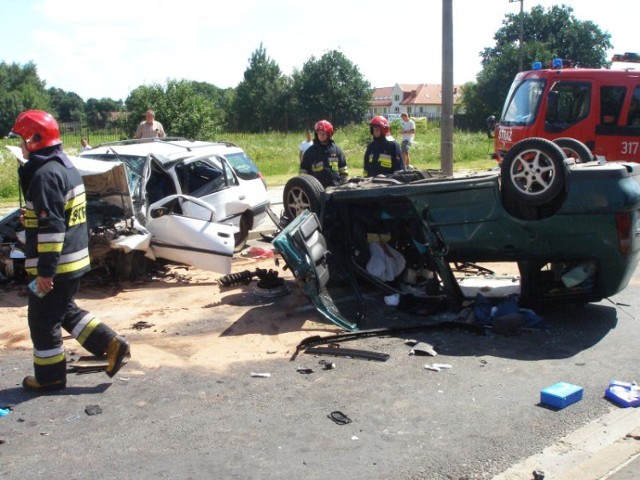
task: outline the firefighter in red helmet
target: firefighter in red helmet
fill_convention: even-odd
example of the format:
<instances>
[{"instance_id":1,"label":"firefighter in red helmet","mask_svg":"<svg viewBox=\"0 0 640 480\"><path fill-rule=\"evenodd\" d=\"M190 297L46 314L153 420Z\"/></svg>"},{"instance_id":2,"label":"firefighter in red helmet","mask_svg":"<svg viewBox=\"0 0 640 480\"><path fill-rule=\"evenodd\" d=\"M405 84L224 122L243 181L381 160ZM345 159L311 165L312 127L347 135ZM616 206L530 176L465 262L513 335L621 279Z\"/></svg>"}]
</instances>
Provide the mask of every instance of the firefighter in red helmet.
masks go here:
<instances>
[{"instance_id":1,"label":"firefighter in red helmet","mask_svg":"<svg viewBox=\"0 0 640 480\"><path fill-rule=\"evenodd\" d=\"M364 157L364 168L366 177L372 177L382 174L387 175L404 169L404 164L400 145L390 137L390 130L389 121L383 116L376 116L369 123L372 140L367 146Z\"/></svg>"},{"instance_id":2,"label":"firefighter in red helmet","mask_svg":"<svg viewBox=\"0 0 640 480\"><path fill-rule=\"evenodd\" d=\"M318 179L324 187L335 186L346 182L348 178L348 169L346 160L342 151L332 138L334 129L331 123L326 120L320 120L315 124L313 144L304 152L300 166L299 174L310 174Z\"/></svg>"},{"instance_id":3,"label":"firefighter in red helmet","mask_svg":"<svg viewBox=\"0 0 640 480\"><path fill-rule=\"evenodd\" d=\"M33 347L34 375L23 378L23 387L30 391L60 390L66 388L66 361L61 331L62 327L80 342L82 346L97 357L106 354L108 361L107 374L112 377L125 362L129 355L129 346L126 340L88 312L79 308L74 301L81 278L90 267L86 218L86 201L84 184L79 172L63 151L58 124L52 115L39 109L22 112L17 118L10 135L22 138L21 147L26 163L19 168L19 180L26 202L24 215L25 237L25 268L32 279L28 301L28 321Z\"/></svg>"}]
</instances>

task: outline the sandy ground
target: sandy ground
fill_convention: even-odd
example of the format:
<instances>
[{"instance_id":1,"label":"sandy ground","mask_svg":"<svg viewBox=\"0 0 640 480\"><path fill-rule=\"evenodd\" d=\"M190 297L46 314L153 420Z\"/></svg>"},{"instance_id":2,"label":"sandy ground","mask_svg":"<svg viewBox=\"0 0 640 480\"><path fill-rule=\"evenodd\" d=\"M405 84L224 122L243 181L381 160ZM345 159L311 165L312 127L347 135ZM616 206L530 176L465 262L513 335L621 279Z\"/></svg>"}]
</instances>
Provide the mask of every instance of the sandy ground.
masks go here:
<instances>
[{"instance_id":1,"label":"sandy ground","mask_svg":"<svg viewBox=\"0 0 640 480\"><path fill-rule=\"evenodd\" d=\"M235 362L240 362L268 357L290 357L301 340L311 335L339 333L339 329L331 324L323 321L311 306L307 298L296 285L290 272L282 268L284 262L280 261L278 267L273 259L234 258L233 272L248 270L254 273L256 268L277 270L279 277L283 278L291 293L275 298L265 298L255 293L257 278L247 285L220 287L217 282L220 275L191 268L172 267L166 276L153 281L96 287L86 279L76 300L80 307L90 311L130 341L132 352L131 366L146 369L164 366L188 367L192 365L201 368L222 371ZM27 297L25 287L1 291L0 304L0 350L22 350L30 352L32 347L27 326ZM69 359L88 354L70 335L64 340Z\"/></svg>"}]
</instances>

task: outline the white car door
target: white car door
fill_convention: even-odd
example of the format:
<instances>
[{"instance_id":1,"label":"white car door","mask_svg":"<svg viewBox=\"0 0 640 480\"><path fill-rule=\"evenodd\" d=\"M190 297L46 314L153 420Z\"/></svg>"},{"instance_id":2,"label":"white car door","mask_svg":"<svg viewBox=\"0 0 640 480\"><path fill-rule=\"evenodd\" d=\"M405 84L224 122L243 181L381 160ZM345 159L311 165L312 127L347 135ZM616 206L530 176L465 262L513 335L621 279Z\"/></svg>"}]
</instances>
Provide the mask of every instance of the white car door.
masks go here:
<instances>
[{"instance_id":1,"label":"white car door","mask_svg":"<svg viewBox=\"0 0 640 480\"><path fill-rule=\"evenodd\" d=\"M217 221L238 226L240 217L246 210L250 209L251 205L246 198L246 193L241 190L237 179L230 165L220 157L214 156L189 160L175 167L176 174L180 181L182 188L182 192L199 199L205 203L211 205L215 208ZM198 209L197 205L186 205L189 216Z\"/></svg>"},{"instance_id":2,"label":"white car door","mask_svg":"<svg viewBox=\"0 0 640 480\"><path fill-rule=\"evenodd\" d=\"M149 155L145 165L138 194L144 226L151 234L151 250L156 257L194 266L202 269L224 274L230 273L234 244L234 226L217 222L218 215L215 207L204 202L197 198L177 193L174 178L169 172L165 171L161 162Z\"/></svg>"},{"instance_id":3,"label":"white car door","mask_svg":"<svg viewBox=\"0 0 640 480\"><path fill-rule=\"evenodd\" d=\"M229 225L214 222L217 212L211 206L193 197L182 195L171 195L156 202L149 207L147 220L145 226L151 234L151 248L155 256L175 262L191 265L201 269L220 273L225 275L230 273L234 246L234 227ZM210 214L208 218L186 216L181 213L190 205L198 205L200 212L206 211Z\"/></svg>"}]
</instances>

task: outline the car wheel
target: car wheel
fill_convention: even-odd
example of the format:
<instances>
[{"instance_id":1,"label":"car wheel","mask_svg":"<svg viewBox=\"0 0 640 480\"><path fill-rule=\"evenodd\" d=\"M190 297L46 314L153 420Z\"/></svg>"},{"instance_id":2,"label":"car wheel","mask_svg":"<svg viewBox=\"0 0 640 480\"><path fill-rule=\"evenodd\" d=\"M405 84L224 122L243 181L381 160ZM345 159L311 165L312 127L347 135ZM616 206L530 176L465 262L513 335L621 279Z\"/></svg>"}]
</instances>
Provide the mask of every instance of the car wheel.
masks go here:
<instances>
[{"instance_id":1,"label":"car wheel","mask_svg":"<svg viewBox=\"0 0 640 480\"><path fill-rule=\"evenodd\" d=\"M576 163L586 163L594 160L594 156L587 146L583 143L575 139L567 137L561 137L552 141L561 148L567 158L574 158Z\"/></svg>"},{"instance_id":2,"label":"car wheel","mask_svg":"<svg viewBox=\"0 0 640 480\"><path fill-rule=\"evenodd\" d=\"M290 179L285 185L283 196L283 205L285 212L289 219L292 219L306 209L319 214L321 196L324 191L322 184L314 177L309 175L301 175Z\"/></svg>"},{"instance_id":3,"label":"car wheel","mask_svg":"<svg viewBox=\"0 0 640 480\"><path fill-rule=\"evenodd\" d=\"M501 165L501 176L504 193L507 198L529 205L542 205L550 202L563 192L566 178L565 155L559 146L548 140L540 138L529 138L516 143L506 154Z\"/></svg>"},{"instance_id":4,"label":"car wheel","mask_svg":"<svg viewBox=\"0 0 640 480\"><path fill-rule=\"evenodd\" d=\"M240 218L239 227L239 231L234 236L234 253L240 253L245 246L248 239L249 231L249 217L245 214Z\"/></svg>"}]
</instances>

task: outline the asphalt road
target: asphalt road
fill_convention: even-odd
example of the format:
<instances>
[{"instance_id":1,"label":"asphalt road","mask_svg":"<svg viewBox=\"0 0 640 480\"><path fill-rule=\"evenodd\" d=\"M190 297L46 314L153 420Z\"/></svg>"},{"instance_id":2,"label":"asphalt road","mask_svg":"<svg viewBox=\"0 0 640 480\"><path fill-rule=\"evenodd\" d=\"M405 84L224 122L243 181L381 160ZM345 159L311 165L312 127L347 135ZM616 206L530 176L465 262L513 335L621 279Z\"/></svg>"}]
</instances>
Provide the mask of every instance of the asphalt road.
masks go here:
<instances>
[{"instance_id":1,"label":"asphalt road","mask_svg":"<svg viewBox=\"0 0 640 480\"><path fill-rule=\"evenodd\" d=\"M13 410L0 420L0 477L13 479L46 476L57 478L191 478L258 479L300 478L315 479L486 479L494 476L577 430L621 410L602 397L610 379L637 380L639 331L637 327L640 275L637 271L631 286L613 299L578 310L567 308L544 312L549 329L524 331L512 336L484 335L463 331L438 330L399 336L359 340L343 346L390 354L386 362L330 357L337 368L324 371L319 358L304 353L292 361L279 359L235 365L223 374L163 366L139 376L127 376L126 369L112 381L102 374L76 376L66 393L35 397L24 393L18 384L31 352L3 351L0 367L0 406L11 405ZM584 399L558 412L539 405L539 390L563 380L584 387ZM405 325L423 319L396 311L371 292L368 297L368 317L362 328ZM439 354L435 357L410 356L404 341L408 336L431 343ZM332 411L341 411L353 421L340 426L327 417ZM452 367L436 372L423 367L436 361ZM84 412L87 405L100 405L102 414L90 416ZM264 315L282 315L276 301ZM268 378L251 377L251 372L270 373ZM300 374L298 367L312 368L314 373ZM215 315L225 315L222 304Z\"/></svg>"},{"instance_id":2,"label":"asphalt road","mask_svg":"<svg viewBox=\"0 0 640 480\"><path fill-rule=\"evenodd\" d=\"M345 347L390 354L386 362L302 354L293 360L273 359L236 364L222 373L164 366L131 376L127 369L136 370L135 359L112 380L102 374L80 375L65 393L34 396L24 393L18 384L31 355L29 351L3 351L0 366L0 407L11 405L12 411L0 419L0 477L10 479L46 477L72 479L98 478L261 479L421 479L438 480L489 479L515 466L517 470L502 478L531 478L531 465L544 466L548 478L560 479L570 468L543 455L545 449L572 435L589 438L591 447L596 450L624 436L624 428L638 423L639 411L622 410L602 397L610 380L638 380L640 271L636 271L630 286L615 297L583 309L561 308L535 311L544 316L547 328L522 331L512 336L440 329L388 337L374 337L341 344ZM370 291L366 297L367 319L360 325L363 329L424 323L432 320L385 306L379 295ZM584 399L558 412L540 405L540 390L563 380L584 387ZM429 342L439 354L435 357L410 356L406 338ZM315 316L313 309L286 313L277 301L262 310L266 318L281 315ZM339 426L327 416L335 410L345 414L352 422ZM452 366L437 372L424 367L435 362ZM93 416L84 412L89 405L99 405L103 412ZM319 362L326 359L336 366L326 371ZM225 305L218 306L215 315L225 316ZM254 377L250 373L270 373L268 378ZM298 368L311 368L313 373L299 373ZM600 478L586 474L580 479Z\"/></svg>"}]
</instances>

